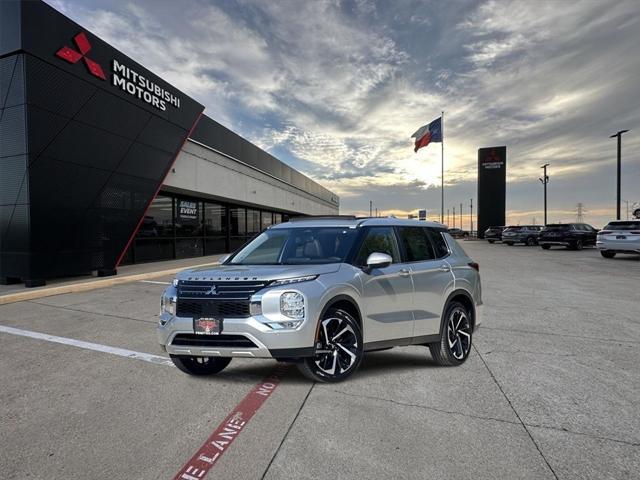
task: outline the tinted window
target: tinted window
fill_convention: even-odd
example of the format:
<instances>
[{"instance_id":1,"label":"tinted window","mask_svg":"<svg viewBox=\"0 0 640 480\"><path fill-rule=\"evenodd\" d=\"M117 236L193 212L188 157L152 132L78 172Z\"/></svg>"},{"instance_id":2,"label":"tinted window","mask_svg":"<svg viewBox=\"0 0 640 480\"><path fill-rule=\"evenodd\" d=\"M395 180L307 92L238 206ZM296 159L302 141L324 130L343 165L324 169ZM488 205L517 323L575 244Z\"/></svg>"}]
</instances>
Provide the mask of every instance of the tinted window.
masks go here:
<instances>
[{"instance_id":1,"label":"tinted window","mask_svg":"<svg viewBox=\"0 0 640 480\"><path fill-rule=\"evenodd\" d=\"M547 231L565 231L572 230L572 226L567 224L559 224L555 225L548 225L546 228Z\"/></svg>"},{"instance_id":2,"label":"tinted window","mask_svg":"<svg viewBox=\"0 0 640 480\"><path fill-rule=\"evenodd\" d=\"M400 239L406 253L406 261L411 262L418 261L431 260L434 258L431 246L422 227L402 227L399 229L400 233Z\"/></svg>"},{"instance_id":3,"label":"tinted window","mask_svg":"<svg viewBox=\"0 0 640 480\"><path fill-rule=\"evenodd\" d=\"M608 224L604 227L604 230L640 230L640 221L621 221L619 222L612 222Z\"/></svg>"},{"instance_id":4,"label":"tinted window","mask_svg":"<svg viewBox=\"0 0 640 480\"><path fill-rule=\"evenodd\" d=\"M447 245L441 233L441 232L428 228L424 229L432 243L436 258L442 258L448 255L449 253Z\"/></svg>"},{"instance_id":5,"label":"tinted window","mask_svg":"<svg viewBox=\"0 0 640 480\"><path fill-rule=\"evenodd\" d=\"M400 261L398 246L396 242L395 235L392 227L375 227L368 230L356 258L356 265L366 265L366 261L369 255L374 252L390 254L395 264Z\"/></svg>"}]
</instances>

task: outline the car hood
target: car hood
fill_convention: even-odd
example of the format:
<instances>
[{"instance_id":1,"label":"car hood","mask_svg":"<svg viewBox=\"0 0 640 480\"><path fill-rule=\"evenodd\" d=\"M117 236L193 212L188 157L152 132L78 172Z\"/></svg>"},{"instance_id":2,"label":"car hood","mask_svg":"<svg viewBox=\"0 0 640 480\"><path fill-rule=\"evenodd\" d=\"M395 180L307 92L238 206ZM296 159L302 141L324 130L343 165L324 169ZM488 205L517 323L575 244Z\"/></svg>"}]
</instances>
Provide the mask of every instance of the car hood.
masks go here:
<instances>
[{"instance_id":1,"label":"car hood","mask_svg":"<svg viewBox=\"0 0 640 480\"><path fill-rule=\"evenodd\" d=\"M179 272L176 276L177 280L226 281L261 280L273 280L298 277L309 275L316 275L333 273L339 270L341 266L340 262L331 264L315 265L215 265L200 267L189 269Z\"/></svg>"}]
</instances>

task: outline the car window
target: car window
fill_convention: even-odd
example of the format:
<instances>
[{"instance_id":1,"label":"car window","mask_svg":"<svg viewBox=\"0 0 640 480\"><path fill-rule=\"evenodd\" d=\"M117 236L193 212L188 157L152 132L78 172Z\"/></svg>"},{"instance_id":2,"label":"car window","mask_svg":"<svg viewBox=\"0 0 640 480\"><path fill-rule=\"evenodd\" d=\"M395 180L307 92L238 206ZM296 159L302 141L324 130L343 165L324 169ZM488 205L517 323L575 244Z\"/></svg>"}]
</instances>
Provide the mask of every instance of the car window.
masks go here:
<instances>
[{"instance_id":1,"label":"car window","mask_svg":"<svg viewBox=\"0 0 640 480\"><path fill-rule=\"evenodd\" d=\"M604 230L640 230L640 221L620 221L618 222L612 222L608 224L604 228Z\"/></svg>"},{"instance_id":2,"label":"car window","mask_svg":"<svg viewBox=\"0 0 640 480\"><path fill-rule=\"evenodd\" d=\"M364 266L369 255L374 252L385 253L391 256L394 263L400 262L400 255L393 228L391 227L373 227L368 230L356 258L356 264L360 266Z\"/></svg>"},{"instance_id":3,"label":"car window","mask_svg":"<svg viewBox=\"0 0 640 480\"><path fill-rule=\"evenodd\" d=\"M449 250L441 232L430 228L425 228L425 231L432 244L435 254L435 258L439 259L445 257L449 254Z\"/></svg>"},{"instance_id":4,"label":"car window","mask_svg":"<svg viewBox=\"0 0 640 480\"><path fill-rule=\"evenodd\" d=\"M406 253L406 261L410 262L430 260L434 260L434 255L429 241L422 227L399 227L400 239Z\"/></svg>"}]
</instances>

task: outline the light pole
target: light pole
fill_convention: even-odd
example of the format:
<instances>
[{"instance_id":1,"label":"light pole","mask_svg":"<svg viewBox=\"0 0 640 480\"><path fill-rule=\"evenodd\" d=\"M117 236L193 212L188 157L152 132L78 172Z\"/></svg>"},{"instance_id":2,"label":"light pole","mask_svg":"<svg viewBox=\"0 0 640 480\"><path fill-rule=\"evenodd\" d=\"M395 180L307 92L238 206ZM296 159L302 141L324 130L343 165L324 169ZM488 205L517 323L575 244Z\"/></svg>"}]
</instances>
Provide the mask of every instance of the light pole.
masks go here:
<instances>
[{"instance_id":1,"label":"light pole","mask_svg":"<svg viewBox=\"0 0 640 480\"><path fill-rule=\"evenodd\" d=\"M450 223L450 209L447 209L447 227Z\"/></svg>"},{"instance_id":2,"label":"light pole","mask_svg":"<svg viewBox=\"0 0 640 480\"><path fill-rule=\"evenodd\" d=\"M369 217L372 217L373 211L372 202L370 199L369 204L370 208L370 212Z\"/></svg>"},{"instance_id":3,"label":"light pole","mask_svg":"<svg viewBox=\"0 0 640 480\"><path fill-rule=\"evenodd\" d=\"M626 206L626 220L629 220L629 201L627 200L622 200L625 202Z\"/></svg>"},{"instance_id":4,"label":"light pole","mask_svg":"<svg viewBox=\"0 0 640 480\"><path fill-rule=\"evenodd\" d=\"M544 224L546 227L547 223L547 185L549 181L549 177L547 174L547 167L551 164L547 163L540 167L544 170L543 177L538 179L542 182L542 183L544 187Z\"/></svg>"},{"instance_id":5,"label":"light pole","mask_svg":"<svg viewBox=\"0 0 640 480\"><path fill-rule=\"evenodd\" d=\"M610 138L617 138L617 188L616 215L616 219L620 221L621 188L621 138L623 134L630 130L622 130L610 136Z\"/></svg>"},{"instance_id":6,"label":"light pole","mask_svg":"<svg viewBox=\"0 0 640 480\"><path fill-rule=\"evenodd\" d=\"M471 197L470 202L470 234L472 234L473 230L473 200Z\"/></svg>"},{"instance_id":7,"label":"light pole","mask_svg":"<svg viewBox=\"0 0 640 480\"><path fill-rule=\"evenodd\" d=\"M453 215L453 228L457 227L456 226L456 209L454 205L452 209Z\"/></svg>"}]
</instances>

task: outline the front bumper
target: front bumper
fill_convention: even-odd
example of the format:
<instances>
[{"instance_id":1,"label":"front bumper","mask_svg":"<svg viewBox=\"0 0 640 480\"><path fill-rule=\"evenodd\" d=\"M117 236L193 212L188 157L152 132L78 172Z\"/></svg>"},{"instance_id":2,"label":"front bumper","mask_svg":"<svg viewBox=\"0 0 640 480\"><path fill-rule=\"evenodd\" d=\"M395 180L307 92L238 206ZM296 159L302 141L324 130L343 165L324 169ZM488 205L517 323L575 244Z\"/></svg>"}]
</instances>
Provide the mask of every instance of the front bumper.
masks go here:
<instances>
[{"instance_id":1,"label":"front bumper","mask_svg":"<svg viewBox=\"0 0 640 480\"><path fill-rule=\"evenodd\" d=\"M305 321L298 329L286 330L274 330L256 317L223 319L223 332L219 335L199 335L194 337L193 318L172 316L165 313L159 317L165 324L158 324L157 329L158 340L167 353L174 355L235 357L256 358L289 358L309 356L313 355L313 346L315 335L315 322ZM255 346L247 347L235 347L223 346L224 336L245 337ZM174 345L177 336L182 334L189 335L196 339L195 344L185 345ZM222 345L215 345L217 339ZM201 343L196 342L201 338Z\"/></svg>"},{"instance_id":2,"label":"front bumper","mask_svg":"<svg viewBox=\"0 0 640 480\"><path fill-rule=\"evenodd\" d=\"M570 242L567 241L555 240L539 239L538 242L540 244L552 245L565 246L569 246Z\"/></svg>"}]
</instances>

